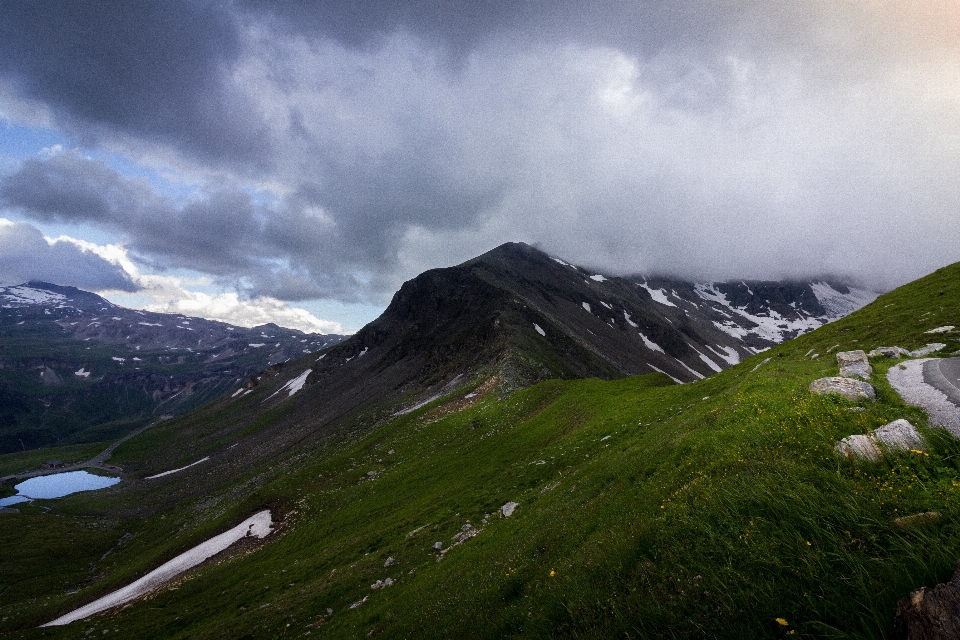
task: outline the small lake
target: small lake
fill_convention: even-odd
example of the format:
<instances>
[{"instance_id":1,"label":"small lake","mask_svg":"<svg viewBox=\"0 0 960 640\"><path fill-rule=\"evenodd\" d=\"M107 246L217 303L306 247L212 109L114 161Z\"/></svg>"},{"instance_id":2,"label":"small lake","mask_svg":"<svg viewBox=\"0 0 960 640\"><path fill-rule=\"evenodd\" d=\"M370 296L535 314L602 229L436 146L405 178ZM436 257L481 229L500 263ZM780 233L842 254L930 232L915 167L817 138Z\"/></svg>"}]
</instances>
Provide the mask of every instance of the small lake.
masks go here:
<instances>
[{"instance_id":1,"label":"small lake","mask_svg":"<svg viewBox=\"0 0 960 640\"><path fill-rule=\"evenodd\" d=\"M18 495L0 499L0 508L34 499L47 499L58 498L78 492L105 488L120 482L120 478L95 475L84 471L74 471L34 477L15 485Z\"/></svg>"}]
</instances>

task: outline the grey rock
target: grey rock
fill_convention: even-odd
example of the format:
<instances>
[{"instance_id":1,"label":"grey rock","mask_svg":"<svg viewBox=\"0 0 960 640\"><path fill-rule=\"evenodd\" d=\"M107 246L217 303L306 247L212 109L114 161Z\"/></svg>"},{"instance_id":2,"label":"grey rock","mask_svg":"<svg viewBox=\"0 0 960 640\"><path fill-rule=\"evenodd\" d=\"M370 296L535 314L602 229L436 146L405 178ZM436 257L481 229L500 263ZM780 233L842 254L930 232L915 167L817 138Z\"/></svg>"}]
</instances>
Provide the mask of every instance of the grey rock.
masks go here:
<instances>
[{"instance_id":1,"label":"grey rock","mask_svg":"<svg viewBox=\"0 0 960 640\"><path fill-rule=\"evenodd\" d=\"M927 444L914 425L904 419L898 419L879 428L872 432L875 440L881 443L888 449L912 450L910 449L923 450Z\"/></svg>"},{"instance_id":2,"label":"grey rock","mask_svg":"<svg viewBox=\"0 0 960 640\"><path fill-rule=\"evenodd\" d=\"M956 327L952 325L946 325L929 330L924 332L926 334L938 334L947 333L953 331Z\"/></svg>"},{"instance_id":3,"label":"grey rock","mask_svg":"<svg viewBox=\"0 0 960 640\"><path fill-rule=\"evenodd\" d=\"M868 399L873 400L876 396L874 388L869 383L851 378L843 377L827 377L815 380L810 384L809 389L812 393L823 395L830 394L838 394L850 400Z\"/></svg>"},{"instance_id":4,"label":"grey rock","mask_svg":"<svg viewBox=\"0 0 960 640\"><path fill-rule=\"evenodd\" d=\"M373 590L392 586L394 583L393 579L388 577L382 580L378 580L373 584L369 587Z\"/></svg>"},{"instance_id":5,"label":"grey rock","mask_svg":"<svg viewBox=\"0 0 960 640\"><path fill-rule=\"evenodd\" d=\"M882 356L897 359L905 355L909 355L909 351L901 347L893 346L895 347L879 347L870 351L868 355L872 357L877 357Z\"/></svg>"},{"instance_id":6,"label":"grey rock","mask_svg":"<svg viewBox=\"0 0 960 640\"><path fill-rule=\"evenodd\" d=\"M42 381L45 386L58 386L62 384L62 380L55 371L45 365L41 371L40 376Z\"/></svg>"},{"instance_id":7,"label":"grey rock","mask_svg":"<svg viewBox=\"0 0 960 640\"><path fill-rule=\"evenodd\" d=\"M923 438L914 426L905 419L898 419L864 435L851 435L839 441L835 446L836 451L850 459L862 458L876 463L882 459L884 449L889 452L916 450L924 450L926 444Z\"/></svg>"},{"instance_id":8,"label":"grey rock","mask_svg":"<svg viewBox=\"0 0 960 640\"><path fill-rule=\"evenodd\" d=\"M876 445L872 438L867 435L851 435L839 441L835 446L836 451L849 459L861 458L874 462L879 462L882 458L882 452Z\"/></svg>"},{"instance_id":9,"label":"grey rock","mask_svg":"<svg viewBox=\"0 0 960 640\"><path fill-rule=\"evenodd\" d=\"M872 373L872 369L867 358L867 354L862 350L852 350L854 351L838 352L836 355L837 361L840 367L840 375L844 377L858 377L868 381Z\"/></svg>"},{"instance_id":10,"label":"grey rock","mask_svg":"<svg viewBox=\"0 0 960 640\"><path fill-rule=\"evenodd\" d=\"M383 566L388 567L394 564L396 560L392 557L388 557L385 562Z\"/></svg>"},{"instance_id":11,"label":"grey rock","mask_svg":"<svg viewBox=\"0 0 960 640\"><path fill-rule=\"evenodd\" d=\"M932 588L922 587L899 601L893 623L896 637L902 640L944 640L960 638L960 560L950 582Z\"/></svg>"},{"instance_id":12,"label":"grey rock","mask_svg":"<svg viewBox=\"0 0 960 640\"><path fill-rule=\"evenodd\" d=\"M512 515L519 503L513 502L508 502L501 507L501 512L503 517L508 517Z\"/></svg>"},{"instance_id":13,"label":"grey rock","mask_svg":"<svg viewBox=\"0 0 960 640\"><path fill-rule=\"evenodd\" d=\"M909 352L909 355L913 357L923 357L939 351L946 347L948 345L941 343L928 343L925 347Z\"/></svg>"},{"instance_id":14,"label":"grey rock","mask_svg":"<svg viewBox=\"0 0 960 640\"><path fill-rule=\"evenodd\" d=\"M443 543L439 541L433 545L433 549L438 550L442 549Z\"/></svg>"}]
</instances>

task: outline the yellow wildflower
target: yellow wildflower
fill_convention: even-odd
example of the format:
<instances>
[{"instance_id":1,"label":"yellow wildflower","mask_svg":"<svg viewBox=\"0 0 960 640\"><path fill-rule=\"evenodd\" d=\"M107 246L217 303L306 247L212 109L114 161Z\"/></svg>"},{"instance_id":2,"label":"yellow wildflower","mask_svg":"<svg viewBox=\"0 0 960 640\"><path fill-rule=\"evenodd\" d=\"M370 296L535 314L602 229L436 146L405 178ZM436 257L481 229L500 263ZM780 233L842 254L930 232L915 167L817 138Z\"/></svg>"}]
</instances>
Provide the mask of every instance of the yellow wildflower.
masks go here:
<instances>
[{"instance_id":1,"label":"yellow wildflower","mask_svg":"<svg viewBox=\"0 0 960 640\"><path fill-rule=\"evenodd\" d=\"M781 618L776 618L776 622L781 626L788 626L788 622L785 619Z\"/></svg>"}]
</instances>

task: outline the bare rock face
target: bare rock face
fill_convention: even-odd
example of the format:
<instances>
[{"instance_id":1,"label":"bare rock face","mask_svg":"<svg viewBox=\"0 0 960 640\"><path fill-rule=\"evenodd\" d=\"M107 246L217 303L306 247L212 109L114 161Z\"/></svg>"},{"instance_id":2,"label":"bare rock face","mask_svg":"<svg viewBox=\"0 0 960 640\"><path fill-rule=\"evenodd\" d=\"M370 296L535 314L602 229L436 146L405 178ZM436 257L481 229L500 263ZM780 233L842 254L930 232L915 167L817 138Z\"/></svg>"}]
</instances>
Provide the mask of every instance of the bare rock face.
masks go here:
<instances>
[{"instance_id":1,"label":"bare rock face","mask_svg":"<svg viewBox=\"0 0 960 640\"><path fill-rule=\"evenodd\" d=\"M890 452L916 450L923 450L925 446L925 441L914 426L905 419L898 419L864 435L853 435L843 439L835 445L836 451L849 459L862 458L876 463L882 459L884 449Z\"/></svg>"},{"instance_id":2,"label":"bare rock face","mask_svg":"<svg viewBox=\"0 0 960 640\"><path fill-rule=\"evenodd\" d=\"M855 351L838 352L836 355L837 361L840 367L840 375L844 377L858 377L868 381L872 373L872 368L868 361L866 353L862 350L853 350Z\"/></svg>"},{"instance_id":3,"label":"bare rock face","mask_svg":"<svg viewBox=\"0 0 960 640\"><path fill-rule=\"evenodd\" d=\"M874 400L876 396L874 388L869 383L851 378L845 377L827 377L815 380L810 385L809 390L813 393L824 395L833 393L841 395L846 398L854 401L862 399L867 399Z\"/></svg>"},{"instance_id":4,"label":"bare rock face","mask_svg":"<svg viewBox=\"0 0 960 640\"><path fill-rule=\"evenodd\" d=\"M901 640L954 640L960 637L960 560L950 583L940 584L933 588L922 587L899 601L894 619L895 636Z\"/></svg>"}]
</instances>

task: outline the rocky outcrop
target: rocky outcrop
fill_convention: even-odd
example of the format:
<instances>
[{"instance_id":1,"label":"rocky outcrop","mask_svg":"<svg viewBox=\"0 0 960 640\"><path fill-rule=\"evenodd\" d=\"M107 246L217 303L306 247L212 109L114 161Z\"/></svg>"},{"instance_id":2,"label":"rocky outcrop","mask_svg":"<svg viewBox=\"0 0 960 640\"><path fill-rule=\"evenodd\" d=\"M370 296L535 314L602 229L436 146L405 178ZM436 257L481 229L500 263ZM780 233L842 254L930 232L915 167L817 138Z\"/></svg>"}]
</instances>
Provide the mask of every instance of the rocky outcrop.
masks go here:
<instances>
[{"instance_id":1,"label":"rocky outcrop","mask_svg":"<svg viewBox=\"0 0 960 640\"><path fill-rule=\"evenodd\" d=\"M873 386L866 382L851 378L835 376L817 379L810 384L809 389L812 393L823 395L832 394L838 394L850 400L854 401L864 399L874 400L876 396Z\"/></svg>"},{"instance_id":2,"label":"rocky outcrop","mask_svg":"<svg viewBox=\"0 0 960 640\"><path fill-rule=\"evenodd\" d=\"M927 345L919 349L909 352L909 355L913 357L923 357L939 351L946 347L946 344L942 343L928 343Z\"/></svg>"},{"instance_id":3,"label":"rocky outcrop","mask_svg":"<svg viewBox=\"0 0 960 640\"><path fill-rule=\"evenodd\" d=\"M864 435L851 435L838 442L835 446L836 451L850 459L864 459L874 462L878 462L883 458L884 450L890 453L914 450L922 451L925 447L924 439L913 425L905 419L898 419Z\"/></svg>"},{"instance_id":4,"label":"rocky outcrop","mask_svg":"<svg viewBox=\"0 0 960 640\"><path fill-rule=\"evenodd\" d=\"M922 587L899 601L894 619L894 629L897 637L901 640L954 640L960 637L960 560L950 582L945 584L940 584L933 588Z\"/></svg>"},{"instance_id":5,"label":"rocky outcrop","mask_svg":"<svg viewBox=\"0 0 960 640\"><path fill-rule=\"evenodd\" d=\"M889 347L884 346L872 350L867 354L871 357L878 357L882 356L897 359L901 357L910 355L909 351L899 346Z\"/></svg>"},{"instance_id":6,"label":"rocky outcrop","mask_svg":"<svg viewBox=\"0 0 960 640\"><path fill-rule=\"evenodd\" d=\"M866 353L862 350L856 350L852 351L839 352L835 355L840 368L840 375L844 377L858 377L864 380L868 380L872 374L872 369L867 358Z\"/></svg>"}]
</instances>

